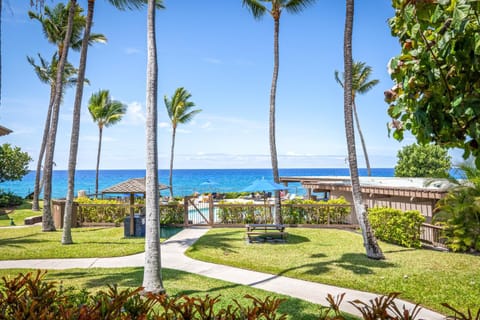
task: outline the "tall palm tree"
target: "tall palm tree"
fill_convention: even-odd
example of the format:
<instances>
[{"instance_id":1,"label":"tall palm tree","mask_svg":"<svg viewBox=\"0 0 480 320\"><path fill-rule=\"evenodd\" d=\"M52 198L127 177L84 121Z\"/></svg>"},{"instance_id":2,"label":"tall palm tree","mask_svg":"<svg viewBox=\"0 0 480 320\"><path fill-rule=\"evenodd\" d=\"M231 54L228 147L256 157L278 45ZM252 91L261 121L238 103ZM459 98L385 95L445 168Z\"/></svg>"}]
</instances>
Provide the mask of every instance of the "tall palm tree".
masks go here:
<instances>
[{"instance_id":1,"label":"tall palm tree","mask_svg":"<svg viewBox=\"0 0 480 320\"><path fill-rule=\"evenodd\" d=\"M202 111L201 109L191 110L195 105L192 101L188 101L191 97L190 93L182 87L179 88L178 87L170 100L164 95L164 101L167 111L169 117L172 125L172 138L171 149L170 170L169 181L170 191L170 195L173 199L173 182L172 184L173 172L174 150L175 142L176 130L179 124L184 124L190 122L196 114Z\"/></svg>"},{"instance_id":2,"label":"tall palm tree","mask_svg":"<svg viewBox=\"0 0 480 320\"><path fill-rule=\"evenodd\" d=\"M348 154L350 172L352 187L352 195L357 219L361 228L367 257L374 259L384 259L384 256L373 233L363 201L360 186L357 161L353 120L353 114L352 110L353 100L352 45L353 19L354 13L354 0L346 0L346 15L344 35L344 108L345 126Z\"/></svg>"},{"instance_id":3,"label":"tall palm tree","mask_svg":"<svg viewBox=\"0 0 480 320\"><path fill-rule=\"evenodd\" d=\"M77 158L80 127L80 122L81 106L83 95L83 80L85 76L87 60L87 52L90 36L91 38L91 28L93 21L95 0L88 0L87 19L84 34L81 43L81 49L79 71L79 82L76 89L73 112L73 121L72 126L70 148L68 166L68 182L66 200L64 215L64 228L62 238L62 244L69 244L73 243L71 232L71 220L73 208L75 178L76 164ZM126 8L139 8L145 4L145 0L107 0L116 7L122 10Z\"/></svg>"},{"instance_id":4,"label":"tall palm tree","mask_svg":"<svg viewBox=\"0 0 480 320\"><path fill-rule=\"evenodd\" d=\"M30 57L27 57L27 61L31 64L34 69L34 71L41 82L50 85L50 99L45 122L42 143L40 149L37 163L32 206L32 211L39 211L39 195L41 192L41 188L40 179L44 154L45 150L48 133L50 127L52 110L55 91L55 84L58 61L58 55L56 51L49 62L47 61L38 53L39 60L39 64L37 65L34 58ZM73 76L77 75L77 69L71 64L67 62L64 71L64 86L67 87L73 86L77 82L77 78Z\"/></svg>"},{"instance_id":5,"label":"tall palm tree","mask_svg":"<svg viewBox=\"0 0 480 320\"><path fill-rule=\"evenodd\" d=\"M368 176L371 176L371 169L364 138L360 125L359 119L356 106L356 94L363 94L369 91L376 85L379 83L379 79L369 80L372 70L373 69L364 62L353 62L352 69L352 108L354 116L355 121L361 142L363 151L365 158ZM334 71L335 78L342 88L344 87L343 80L344 82L344 72L342 75L342 79L341 79L337 70Z\"/></svg>"},{"instance_id":6,"label":"tall palm tree","mask_svg":"<svg viewBox=\"0 0 480 320\"><path fill-rule=\"evenodd\" d=\"M279 67L279 29L281 13L285 10L293 14L301 12L304 9L315 2L315 0L243 0L243 6L246 6L251 12L255 19L260 19L268 12L272 17L274 21L274 66L270 94L269 128L269 136L271 160L274 182L279 183L278 161L276 144L275 125L275 119L276 95ZM281 223L279 191L275 191L275 223ZM269 10L264 4L267 3L271 3L271 7Z\"/></svg>"},{"instance_id":7,"label":"tall palm tree","mask_svg":"<svg viewBox=\"0 0 480 320\"><path fill-rule=\"evenodd\" d=\"M74 22L75 11L77 4L76 0L70 0L69 5L69 11L66 31L57 69L54 100L52 108L51 126L49 130L45 154L44 177L44 203L42 215L42 231L55 231L51 210L51 196L52 182L53 160L58 120L59 116L59 110L63 89L63 76L68 54Z\"/></svg>"},{"instance_id":8,"label":"tall palm tree","mask_svg":"<svg viewBox=\"0 0 480 320\"><path fill-rule=\"evenodd\" d=\"M30 11L29 14L30 18L40 22L44 33L48 41L57 47L57 56L61 55L66 28L68 20L68 7L61 3L52 8L46 6L43 14ZM82 15L82 9L76 6L74 13L72 28L72 36L70 42L70 48L77 51L81 48L80 36L84 29L86 24L85 16ZM32 206L32 210L39 210L38 200L41 188L40 183L40 177L44 151L44 147L41 147L37 166ZM53 75L53 80L51 83L51 97L45 126L48 130L44 130L42 145L46 145L48 136L49 125L47 126L51 121L48 114L51 115L52 103L55 91L55 75ZM89 37L89 44L96 42L103 42L107 39L101 34L91 34Z\"/></svg>"},{"instance_id":9,"label":"tall palm tree","mask_svg":"<svg viewBox=\"0 0 480 320\"><path fill-rule=\"evenodd\" d=\"M98 194L98 186L99 168L101 148L102 144L103 128L106 128L118 123L125 114L128 106L116 100L111 100L108 90L101 90L91 95L90 100L89 99L88 109L93 120L97 124L99 131L99 139L97 155L96 170L96 176L95 193Z\"/></svg>"},{"instance_id":10,"label":"tall palm tree","mask_svg":"<svg viewBox=\"0 0 480 320\"><path fill-rule=\"evenodd\" d=\"M157 52L155 34L155 14L156 0L148 0L147 19L147 72L146 95L146 195L145 207L146 221L145 246L145 257L143 281L144 292L164 293L165 289L163 285L161 271L161 255L159 238L160 234L159 211L158 165L157 126L157 93L158 73Z\"/></svg>"}]
</instances>

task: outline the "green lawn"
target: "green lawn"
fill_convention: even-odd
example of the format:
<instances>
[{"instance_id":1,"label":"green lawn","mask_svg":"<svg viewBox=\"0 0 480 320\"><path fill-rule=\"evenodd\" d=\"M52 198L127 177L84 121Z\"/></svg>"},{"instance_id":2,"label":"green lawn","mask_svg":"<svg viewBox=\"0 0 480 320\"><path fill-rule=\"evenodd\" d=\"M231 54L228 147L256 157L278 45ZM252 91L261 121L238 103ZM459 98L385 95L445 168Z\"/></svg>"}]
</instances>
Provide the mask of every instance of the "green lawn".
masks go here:
<instances>
[{"instance_id":1,"label":"green lawn","mask_svg":"<svg viewBox=\"0 0 480 320\"><path fill-rule=\"evenodd\" d=\"M287 299L281 305L279 309L280 313L288 314L290 319L294 320L299 319L311 320L318 319L319 311L319 306L302 300L271 293L266 291L249 287L213 279L175 270L167 269L163 269L162 273L164 286L170 296L187 294L185 295L199 296L204 297L205 295L216 296L221 295L221 301L218 307L225 307L229 304L233 304L233 298L243 304L251 304L250 300L243 298L247 293L258 298L264 298L269 296ZM108 284L117 284L122 288L136 288L142 285L143 272L143 268L130 268L102 269L73 269L61 271L48 271L46 279L58 281L65 287L85 288L91 292L99 290L106 290ZM0 277L17 275L20 272L26 273L27 270L0 270ZM356 318L351 317L352 320Z\"/></svg>"},{"instance_id":2,"label":"green lawn","mask_svg":"<svg viewBox=\"0 0 480 320\"><path fill-rule=\"evenodd\" d=\"M12 228L0 228L0 245L1 251L0 260L27 259L56 258L108 257L129 255L142 252L144 251L144 238L124 238L124 227L108 228L72 228L73 245L61 245L62 230L51 232L42 232L39 226L34 227Z\"/></svg>"},{"instance_id":3,"label":"green lawn","mask_svg":"<svg viewBox=\"0 0 480 320\"><path fill-rule=\"evenodd\" d=\"M286 244L249 244L245 239L245 229L212 229L187 251L187 255L196 259L279 275L383 294L391 292L402 292L401 297L443 313L448 311L439 303L446 302L462 310L468 308L479 308L480 294L480 256L416 249L409 249L380 242L387 260L379 261L371 260L366 257L361 235L353 232L328 229L316 229L288 228L289 238Z\"/></svg>"},{"instance_id":4,"label":"green lawn","mask_svg":"<svg viewBox=\"0 0 480 320\"><path fill-rule=\"evenodd\" d=\"M0 227L6 226L10 226L10 219L13 218L15 225L19 226L24 225L24 219L28 217L42 215L42 211L32 211L31 209L32 203L26 201L21 205L14 209L4 208L0 208ZM41 209L43 207L43 203L41 200L40 205Z\"/></svg>"}]
</instances>

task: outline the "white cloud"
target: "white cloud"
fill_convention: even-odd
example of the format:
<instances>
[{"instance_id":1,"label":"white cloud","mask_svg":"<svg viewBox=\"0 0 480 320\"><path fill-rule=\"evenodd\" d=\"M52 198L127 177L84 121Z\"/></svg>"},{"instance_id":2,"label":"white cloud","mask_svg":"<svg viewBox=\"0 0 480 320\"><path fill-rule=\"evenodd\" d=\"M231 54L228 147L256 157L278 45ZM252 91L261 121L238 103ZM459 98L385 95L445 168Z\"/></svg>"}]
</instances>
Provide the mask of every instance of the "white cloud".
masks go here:
<instances>
[{"instance_id":1,"label":"white cloud","mask_svg":"<svg viewBox=\"0 0 480 320\"><path fill-rule=\"evenodd\" d=\"M159 128L169 128L170 126L171 125L167 122L161 122L158 124Z\"/></svg>"},{"instance_id":2,"label":"white cloud","mask_svg":"<svg viewBox=\"0 0 480 320\"><path fill-rule=\"evenodd\" d=\"M212 123L209 121L205 123L200 126L201 129L206 129L211 128Z\"/></svg>"},{"instance_id":3,"label":"white cloud","mask_svg":"<svg viewBox=\"0 0 480 320\"><path fill-rule=\"evenodd\" d=\"M127 112L123 119L122 123L134 125L144 125L146 120L145 112L143 106L138 102L133 102L128 104Z\"/></svg>"}]
</instances>

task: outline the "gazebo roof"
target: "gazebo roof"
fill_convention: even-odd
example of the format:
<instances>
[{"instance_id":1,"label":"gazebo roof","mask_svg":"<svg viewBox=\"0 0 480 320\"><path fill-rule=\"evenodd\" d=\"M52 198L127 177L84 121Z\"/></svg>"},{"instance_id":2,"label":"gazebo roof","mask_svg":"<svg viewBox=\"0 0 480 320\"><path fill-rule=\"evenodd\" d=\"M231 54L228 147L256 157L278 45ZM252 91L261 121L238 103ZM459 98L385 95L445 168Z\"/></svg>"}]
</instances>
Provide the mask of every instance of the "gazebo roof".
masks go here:
<instances>
[{"instance_id":1,"label":"gazebo roof","mask_svg":"<svg viewBox=\"0 0 480 320\"><path fill-rule=\"evenodd\" d=\"M107 188L101 191L103 193L141 193L145 194L146 190L146 185L145 178L133 178L117 184ZM168 186L159 183L159 190L168 189Z\"/></svg>"},{"instance_id":2,"label":"gazebo roof","mask_svg":"<svg viewBox=\"0 0 480 320\"><path fill-rule=\"evenodd\" d=\"M0 136L7 135L11 133L13 131L9 129L0 125Z\"/></svg>"}]
</instances>

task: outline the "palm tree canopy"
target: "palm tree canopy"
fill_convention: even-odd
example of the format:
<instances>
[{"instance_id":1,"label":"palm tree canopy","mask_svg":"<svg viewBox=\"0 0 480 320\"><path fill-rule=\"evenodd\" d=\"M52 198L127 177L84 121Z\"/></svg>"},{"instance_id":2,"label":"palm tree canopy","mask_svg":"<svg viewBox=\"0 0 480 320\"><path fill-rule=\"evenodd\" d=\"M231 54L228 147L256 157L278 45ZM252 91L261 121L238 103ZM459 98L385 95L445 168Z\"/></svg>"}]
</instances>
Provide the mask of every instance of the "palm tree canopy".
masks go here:
<instances>
[{"instance_id":1,"label":"palm tree canopy","mask_svg":"<svg viewBox=\"0 0 480 320\"><path fill-rule=\"evenodd\" d=\"M54 86L55 85L56 77L58 62L58 55L56 51L52 57L50 63L38 53L39 61L39 65L37 65L33 57L27 56L27 60L34 69L35 73L42 83L45 83ZM78 71L71 63L66 62L63 77L63 82L67 87L71 87L77 83L77 78L73 76L75 76ZM86 83L90 82L86 79L84 79Z\"/></svg>"},{"instance_id":2,"label":"palm tree canopy","mask_svg":"<svg viewBox=\"0 0 480 320\"><path fill-rule=\"evenodd\" d=\"M147 4L147 0L108 0L110 4L121 10L130 9L139 9L143 7ZM156 0L156 8L159 9L164 9L163 0Z\"/></svg>"},{"instance_id":3,"label":"palm tree canopy","mask_svg":"<svg viewBox=\"0 0 480 320\"><path fill-rule=\"evenodd\" d=\"M372 72L372 68L364 62L358 62L353 62L352 67L352 89L354 93L355 98L356 93L363 94L367 92L373 88L373 87L379 83L379 79L369 80L369 78ZM342 72L342 77L341 79L338 70L335 70L335 79L343 89L344 74Z\"/></svg>"},{"instance_id":4,"label":"palm tree canopy","mask_svg":"<svg viewBox=\"0 0 480 320\"><path fill-rule=\"evenodd\" d=\"M89 100L88 109L92 117L93 121L97 124L99 128L108 127L117 123L120 121L127 110L127 106L119 101L115 100L111 100L108 90L99 90L98 92L93 94Z\"/></svg>"},{"instance_id":5,"label":"palm tree canopy","mask_svg":"<svg viewBox=\"0 0 480 320\"><path fill-rule=\"evenodd\" d=\"M63 45L63 41L67 28L69 4L66 6L62 3L58 3L53 9L48 6L45 6L43 14L29 11L29 18L37 20L42 24L43 32L48 41L59 48ZM79 6L76 7L71 38L70 45L73 50L81 50L83 31L86 24L86 18L82 15L83 9ZM89 44L96 42L106 42L107 40L105 36L101 34L93 34L90 35Z\"/></svg>"},{"instance_id":6,"label":"palm tree canopy","mask_svg":"<svg viewBox=\"0 0 480 320\"><path fill-rule=\"evenodd\" d=\"M174 128L177 124L181 124L188 123L198 113L202 111L201 109L191 110L195 105L192 101L188 101L191 97L190 93L182 87L177 88L174 94L170 100L166 95L164 98L164 100L168 115Z\"/></svg>"},{"instance_id":7,"label":"palm tree canopy","mask_svg":"<svg viewBox=\"0 0 480 320\"><path fill-rule=\"evenodd\" d=\"M255 19L259 19L263 17L266 12L270 13L274 18L278 18L282 10L284 9L288 12L293 14L298 13L310 5L314 4L316 0L243 0L243 6L248 8L251 12ZM271 9L269 10L265 5L265 3L271 3Z\"/></svg>"}]
</instances>

